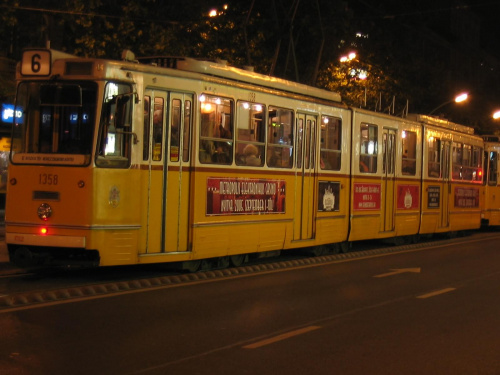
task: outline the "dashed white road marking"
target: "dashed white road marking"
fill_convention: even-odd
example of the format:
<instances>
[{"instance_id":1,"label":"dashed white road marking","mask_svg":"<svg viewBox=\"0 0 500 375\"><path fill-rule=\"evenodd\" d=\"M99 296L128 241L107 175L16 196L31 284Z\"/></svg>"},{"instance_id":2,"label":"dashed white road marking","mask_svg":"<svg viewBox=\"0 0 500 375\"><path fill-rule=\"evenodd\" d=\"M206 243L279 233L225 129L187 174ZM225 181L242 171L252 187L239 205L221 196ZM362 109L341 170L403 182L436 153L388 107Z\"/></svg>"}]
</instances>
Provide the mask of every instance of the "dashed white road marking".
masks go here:
<instances>
[{"instance_id":1,"label":"dashed white road marking","mask_svg":"<svg viewBox=\"0 0 500 375\"><path fill-rule=\"evenodd\" d=\"M311 326L303 328L297 330L288 332L271 338L259 341L242 347L245 349L254 349L274 343L280 341L296 336L315 330L319 329L319 326Z\"/></svg>"}]
</instances>

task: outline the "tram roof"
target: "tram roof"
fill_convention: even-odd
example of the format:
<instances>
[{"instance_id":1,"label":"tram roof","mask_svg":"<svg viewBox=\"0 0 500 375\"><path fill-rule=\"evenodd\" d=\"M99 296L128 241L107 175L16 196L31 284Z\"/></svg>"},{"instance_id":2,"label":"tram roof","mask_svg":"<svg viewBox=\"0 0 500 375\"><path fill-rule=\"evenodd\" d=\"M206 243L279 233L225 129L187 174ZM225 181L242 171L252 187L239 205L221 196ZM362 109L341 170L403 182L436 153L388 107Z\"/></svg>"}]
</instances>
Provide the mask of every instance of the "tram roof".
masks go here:
<instances>
[{"instance_id":1,"label":"tram roof","mask_svg":"<svg viewBox=\"0 0 500 375\"><path fill-rule=\"evenodd\" d=\"M451 121L433 116L418 114L408 114L407 118L427 125L431 125L459 132L471 135L475 134L474 133L474 128L467 126L451 122Z\"/></svg>"},{"instance_id":2,"label":"tram roof","mask_svg":"<svg viewBox=\"0 0 500 375\"><path fill-rule=\"evenodd\" d=\"M164 57L159 56L155 57L150 57L138 58L138 62L152 64L160 67L173 68L179 70L204 74L257 85L265 87L294 93L340 103L342 98L339 93L330 91L275 77L254 72L252 67L248 67L244 69L231 66L224 60L209 61L185 57Z\"/></svg>"}]
</instances>

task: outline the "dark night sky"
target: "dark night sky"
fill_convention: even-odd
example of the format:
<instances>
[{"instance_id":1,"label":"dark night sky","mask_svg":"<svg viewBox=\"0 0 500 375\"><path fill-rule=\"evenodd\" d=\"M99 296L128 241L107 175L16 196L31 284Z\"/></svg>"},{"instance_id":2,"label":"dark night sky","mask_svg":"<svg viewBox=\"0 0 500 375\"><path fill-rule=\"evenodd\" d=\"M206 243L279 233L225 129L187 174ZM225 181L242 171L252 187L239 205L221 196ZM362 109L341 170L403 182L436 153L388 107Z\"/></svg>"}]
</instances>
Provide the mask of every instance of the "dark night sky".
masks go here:
<instances>
[{"instance_id":1,"label":"dark night sky","mask_svg":"<svg viewBox=\"0 0 500 375\"><path fill-rule=\"evenodd\" d=\"M367 0L354 0L349 3L356 11L360 16L378 19L382 26L384 19L392 19L400 22L404 24L416 22L421 23L428 23L429 26L437 28L440 20L448 15L453 10L465 9L477 16L480 23L480 43L483 48L493 55L500 57L500 50L498 44L500 37L500 28L498 25L498 18L500 14L500 0L446 0L442 1L430 0L380 0L375 3Z\"/></svg>"}]
</instances>

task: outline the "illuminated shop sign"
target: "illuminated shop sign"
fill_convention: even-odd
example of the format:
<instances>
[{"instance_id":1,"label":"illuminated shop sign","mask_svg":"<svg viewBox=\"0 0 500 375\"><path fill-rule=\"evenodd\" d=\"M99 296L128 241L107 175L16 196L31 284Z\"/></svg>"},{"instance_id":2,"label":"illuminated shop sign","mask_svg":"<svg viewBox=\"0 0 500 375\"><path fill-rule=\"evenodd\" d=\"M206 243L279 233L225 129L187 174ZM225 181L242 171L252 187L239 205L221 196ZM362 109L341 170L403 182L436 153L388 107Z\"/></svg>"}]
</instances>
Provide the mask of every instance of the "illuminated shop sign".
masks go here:
<instances>
[{"instance_id":1,"label":"illuminated shop sign","mask_svg":"<svg viewBox=\"0 0 500 375\"><path fill-rule=\"evenodd\" d=\"M74 113L70 115L70 124L73 125L79 124L78 123L79 116L78 113ZM82 123L84 124L88 123L88 114L84 113L83 115L82 113Z\"/></svg>"},{"instance_id":2,"label":"illuminated shop sign","mask_svg":"<svg viewBox=\"0 0 500 375\"><path fill-rule=\"evenodd\" d=\"M1 113L1 118L2 122L12 124L14 119L14 109L15 109L13 104L2 104ZM18 109L16 112L16 116L18 119L23 117L22 116L22 111Z\"/></svg>"}]
</instances>

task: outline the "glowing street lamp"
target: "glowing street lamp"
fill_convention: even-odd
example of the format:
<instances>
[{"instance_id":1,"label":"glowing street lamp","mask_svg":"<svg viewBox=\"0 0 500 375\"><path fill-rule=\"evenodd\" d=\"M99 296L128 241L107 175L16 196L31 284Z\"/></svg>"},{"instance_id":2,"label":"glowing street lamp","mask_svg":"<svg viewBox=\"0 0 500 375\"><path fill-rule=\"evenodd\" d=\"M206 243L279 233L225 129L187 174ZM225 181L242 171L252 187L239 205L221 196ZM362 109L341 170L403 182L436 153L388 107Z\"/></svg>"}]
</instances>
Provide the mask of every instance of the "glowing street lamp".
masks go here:
<instances>
[{"instance_id":1,"label":"glowing street lamp","mask_svg":"<svg viewBox=\"0 0 500 375\"><path fill-rule=\"evenodd\" d=\"M228 10L228 5L226 4L223 5L223 9L224 10L220 11L217 9L211 9L208 14L208 16L212 18L215 17L220 16L224 14L225 13L223 12Z\"/></svg>"},{"instance_id":2,"label":"glowing street lamp","mask_svg":"<svg viewBox=\"0 0 500 375\"><path fill-rule=\"evenodd\" d=\"M459 95L453 100L457 103L463 102L464 101L468 99L468 93L463 93Z\"/></svg>"},{"instance_id":3,"label":"glowing street lamp","mask_svg":"<svg viewBox=\"0 0 500 375\"><path fill-rule=\"evenodd\" d=\"M496 110L498 111L494 112L492 117L496 120L496 119L500 119L500 110Z\"/></svg>"},{"instance_id":4,"label":"glowing street lamp","mask_svg":"<svg viewBox=\"0 0 500 375\"><path fill-rule=\"evenodd\" d=\"M351 61L356 58L356 53L354 52L352 52L347 55L343 56L340 58L340 62L346 62Z\"/></svg>"},{"instance_id":5,"label":"glowing street lamp","mask_svg":"<svg viewBox=\"0 0 500 375\"><path fill-rule=\"evenodd\" d=\"M429 114L430 115L431 115L436 111L444 106L453 102L459 103L462 102L466 101L468 98L468 93L461 93L453 99L445 102L441 104L432 110Z\"/></svg>"}]
</instances>

